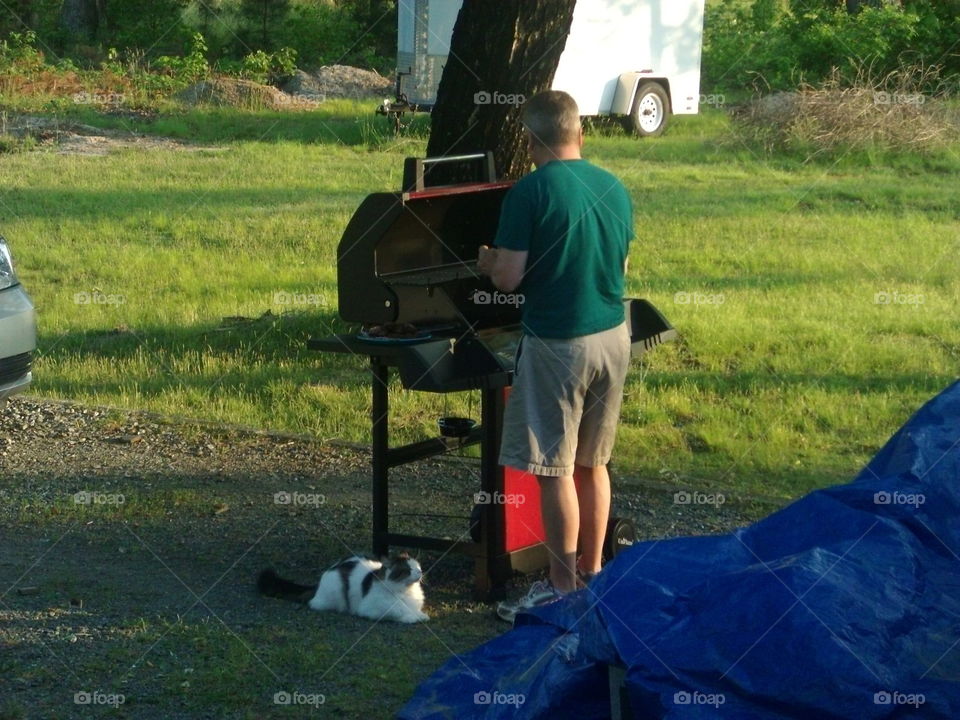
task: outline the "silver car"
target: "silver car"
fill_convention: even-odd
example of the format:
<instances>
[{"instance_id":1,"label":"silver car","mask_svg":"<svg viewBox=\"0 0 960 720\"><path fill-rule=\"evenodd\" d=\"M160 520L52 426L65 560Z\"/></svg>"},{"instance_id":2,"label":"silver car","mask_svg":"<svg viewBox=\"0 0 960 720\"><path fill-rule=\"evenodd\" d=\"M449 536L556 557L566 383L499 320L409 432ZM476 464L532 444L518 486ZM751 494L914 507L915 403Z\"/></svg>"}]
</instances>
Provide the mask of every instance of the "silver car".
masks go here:
<instances>
[{"instance_id":1,"label":"silver car","mask_svg":"<svg viewBox=\"0 0 960 720\"><path fill-rule=\"evenodd\" d=\"M36 319L33 304L19 282L13 268L12 259L5 239L0 235L0 406L9 397L26 389L32 381L31 367L36 344Z\"/></svg>"}]
</instances>

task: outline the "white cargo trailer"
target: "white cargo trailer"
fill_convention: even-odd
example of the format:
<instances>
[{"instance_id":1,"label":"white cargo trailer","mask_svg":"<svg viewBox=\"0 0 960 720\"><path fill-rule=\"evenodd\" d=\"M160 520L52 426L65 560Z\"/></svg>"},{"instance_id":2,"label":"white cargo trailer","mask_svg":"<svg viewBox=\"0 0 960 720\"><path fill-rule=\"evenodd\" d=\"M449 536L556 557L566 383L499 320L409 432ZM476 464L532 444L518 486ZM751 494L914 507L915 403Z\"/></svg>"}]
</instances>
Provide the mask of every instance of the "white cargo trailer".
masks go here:
<instances>
[{"instance_id":1,"label":"white cargo trailer","mask_svg":"<svg viewBox=\"0 0 960 720\"><path fill-rule=\"evenodd\" d=\"M670 114L694 114L698 112L704 0L577 0L571 28L552 86L574 96L584 116L618 116L628 120L626 126L641 136L661 134ZM434 103L454 26L463 0L398 0L398 68L396 101L386 101L379 111L397 118L405 111L429 110Z\"/></svg>"}]
</instances>

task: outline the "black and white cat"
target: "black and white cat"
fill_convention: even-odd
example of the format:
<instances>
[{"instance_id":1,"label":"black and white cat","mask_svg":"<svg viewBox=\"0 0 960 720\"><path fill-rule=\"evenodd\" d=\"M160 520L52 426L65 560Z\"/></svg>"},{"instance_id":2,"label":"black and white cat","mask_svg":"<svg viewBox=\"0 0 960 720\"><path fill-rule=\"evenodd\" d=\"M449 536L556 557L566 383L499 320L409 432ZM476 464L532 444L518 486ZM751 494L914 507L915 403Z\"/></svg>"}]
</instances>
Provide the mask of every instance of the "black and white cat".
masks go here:
<instances>
[{"instance_id":1,"label":"black and white cat","mask_svg":"<svg viewBox=\"0 0 960 720\"><path fill-rule=\"evenodd\" d=\"M430 617L421 610L425 600L421 583L423 574L418 561L403 553L391 557L383 562L360 556L353 556L342 560L323 572L317 586L303 585L281 578L271 569L262 571L257 581L260 594L305 603L313 610L342 612L376 620L384 619L407 623L426 621Z\"/></svg>"}]
</instances>

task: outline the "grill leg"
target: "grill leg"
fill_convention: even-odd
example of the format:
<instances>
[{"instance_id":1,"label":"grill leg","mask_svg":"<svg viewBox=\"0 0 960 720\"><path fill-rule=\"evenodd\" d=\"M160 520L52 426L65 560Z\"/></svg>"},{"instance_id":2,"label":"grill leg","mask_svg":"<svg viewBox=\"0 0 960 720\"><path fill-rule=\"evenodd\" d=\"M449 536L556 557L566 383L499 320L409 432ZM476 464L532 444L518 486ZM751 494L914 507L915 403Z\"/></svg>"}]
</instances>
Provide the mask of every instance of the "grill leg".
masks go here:
<instances>
[{"instance_id":1,"label":"grill leg","mask_svg":"<svg viewBox=\"0 0 960 720\"><path fill-rule=\"evenodd\" d=\"M512 573L505 552L504 506L500 504L490 504L483 508L481 515L481 553L475 560L475 582L474 595L477 599L489 601L504 599L506 582ZM502 430L502 418L504 405L502 388L484 388L482 392L481 411L482 432L481 451L481 489L491 496L503 492L503 470L499 464L500 434Z\"/></svg>"},{"instance_id":2,"label":"grill leg","mask_svg":"<svg viewBox=\"0 0 960 720\"><path fill-rule=\"evenodd\" d=\"M388 389L389 371L387 366L380 363L375 358L371 358L372 388L372 548L375 557L387 555L389 551L387 536L389 527L388 508L389 480L388 475L387 454L389 447L388 404Z\"/></svg>"}]
</instances>

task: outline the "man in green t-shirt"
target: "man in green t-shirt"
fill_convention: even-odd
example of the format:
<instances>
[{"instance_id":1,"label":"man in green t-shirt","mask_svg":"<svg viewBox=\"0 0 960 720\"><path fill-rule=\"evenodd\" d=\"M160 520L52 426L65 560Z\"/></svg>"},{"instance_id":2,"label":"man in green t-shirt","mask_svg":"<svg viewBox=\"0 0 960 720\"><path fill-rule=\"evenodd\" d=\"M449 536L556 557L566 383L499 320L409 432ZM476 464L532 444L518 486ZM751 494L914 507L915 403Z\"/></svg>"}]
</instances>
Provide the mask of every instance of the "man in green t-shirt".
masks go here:
<instances>
[{"instance_id":1,"label":"man in green t-shirt","mask_svg":"<svg viewBox=\"0 0 960 720\"><path fill-rule=\"evenodd\" d=\"M520 602L500 604L498 615L511 621L518 610L549 602L585 583L599 570L610 505L610 480L606 469L613 447L630 351L622 301L628 247L633 235L632 214L628 193L616 177L581 158L582 133L576 101L563 91L548 91L531 98L524 107L523 122L527 132L530 155L537 169L517 182L504 200L494 248L481 248L478 267L503 292L523 294L523 338L518 350L513 390L505 411L500 463L535 474L540 484L541 508L550 560L550 580L536 583ZM578 537L582 554L577 559Z\"/></svg>"}]
</instances>

